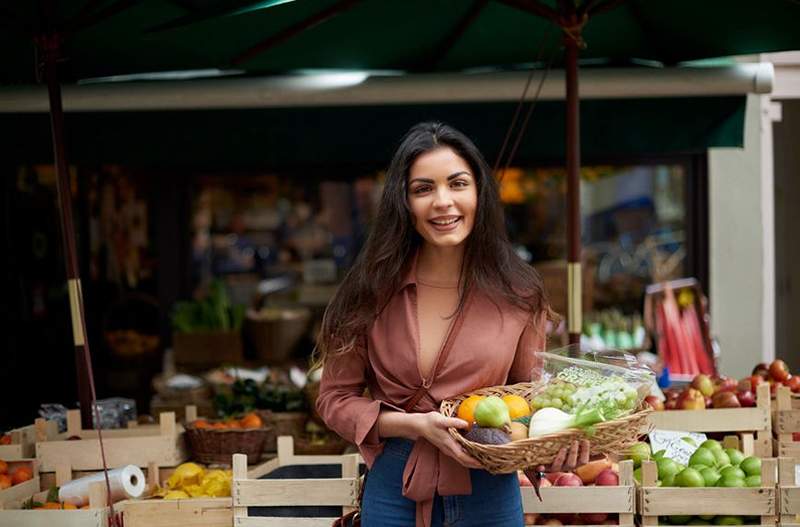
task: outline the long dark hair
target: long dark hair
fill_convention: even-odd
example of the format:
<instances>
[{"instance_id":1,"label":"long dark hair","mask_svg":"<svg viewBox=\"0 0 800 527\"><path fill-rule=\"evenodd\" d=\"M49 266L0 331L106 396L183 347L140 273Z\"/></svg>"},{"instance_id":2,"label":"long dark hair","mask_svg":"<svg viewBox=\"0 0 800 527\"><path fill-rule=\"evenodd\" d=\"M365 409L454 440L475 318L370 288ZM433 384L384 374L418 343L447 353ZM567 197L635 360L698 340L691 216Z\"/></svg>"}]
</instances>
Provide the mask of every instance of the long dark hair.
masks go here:
<instances>
[{"instance_id":1,"label":"long dark hair","mask_svg":"<svg viewBox=\"0 0 800 527\"><path fill-rule=\"evenodd\" d=\"M423 240L414 227L407 197L407 183L410 167L420 155L442 147L449 148L466 161L473 173L477 189L477 208L473 229L467 239L462 266L460 310L469 292L480 291L497 303L506 302L532 315L544 313L553 318L540 275L516 254L506 232L503 209L499 197L498 185L482 155L470 139L454 128L438 122L425 122L413 126L401 141L388 168L378 211L365 244L325 312L318 341L317 364L322 363L327 356L350 352L366 334L374 321L398 289L407 271L412 256Z\"/></svg>"}]
</instances>

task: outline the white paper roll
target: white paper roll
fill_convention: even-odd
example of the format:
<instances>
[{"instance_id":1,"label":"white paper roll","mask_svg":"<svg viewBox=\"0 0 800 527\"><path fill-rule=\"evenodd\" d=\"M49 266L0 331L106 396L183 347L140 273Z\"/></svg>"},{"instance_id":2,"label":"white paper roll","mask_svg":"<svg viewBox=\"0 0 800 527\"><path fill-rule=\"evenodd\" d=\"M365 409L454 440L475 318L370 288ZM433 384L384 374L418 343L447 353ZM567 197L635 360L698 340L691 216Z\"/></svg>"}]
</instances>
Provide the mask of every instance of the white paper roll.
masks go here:
<instances>
[{"instance_id":1,"label":"white paper roll","mask_svg":"<svg viewBox=\"0 0 800 527\"><path fill-rule=\"evenodd\" d=\"M116 502L124 499L140 497L144 492L146 486L144 474L138 466L130 465L120 468L108 471L112 501ZM63 502L68 502L80 507L88 503L89 499L89 485L94 482L105 482L105 475L102 472L71 481L61 486L59 492L59 499Z\"/></svg>"}]
</instances>

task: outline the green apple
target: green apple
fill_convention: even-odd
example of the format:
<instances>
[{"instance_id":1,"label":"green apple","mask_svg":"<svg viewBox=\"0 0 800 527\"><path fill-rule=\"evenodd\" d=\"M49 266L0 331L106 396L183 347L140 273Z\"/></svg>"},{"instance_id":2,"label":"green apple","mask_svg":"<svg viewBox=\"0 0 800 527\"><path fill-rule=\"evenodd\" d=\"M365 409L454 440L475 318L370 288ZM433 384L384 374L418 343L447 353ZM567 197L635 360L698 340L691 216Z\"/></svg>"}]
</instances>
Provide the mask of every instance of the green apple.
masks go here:
<instances>
[{"instance_id":1,"label":"green apple","mask_svg":"<svg viewBox=\"0 0 800 527\"><path fill-rule=\"evenodd\" d=\"M723 450L722 444L719 441L711 439L709 439L705 441L699 446L702 448L706 448L710 450Z\"/></svg>"},{"instance_id":2,"label":"green apple","mask_svg":"<svg viewBox=\"0 0 800 527\"><path fill-rule=\"evenodd\" d=\"M720 475L724 478L731 478L735 477L737 478L744 479L746 476L745 472L737 466L732 466L725 468L720 471Z\"/></svg>"},{"instance_id":3,"label":"green apple","mask_svg":"<svg viewBox=\"0 0 800 527\"><path fill-rule=\"evenodd\" d=\"M711 523L698 517L693 519L689 521L686 525L711 525Z\"/></svg>"},{"instance_id":4,"label":"green apple","mask_svg":"<svg viewBox=\"0 0 800 527\"><path fill-rule=\"evenodd\" d=\"M715 515L698 515L698 519L699 518L706 521L712 521L715 517Z\"/></svg>"},{"instance_id":5,"label":"green apple","mask_svg":"<svg viewBox=\"0 0 800 527\"><path fill-rule=\"evenodd\" d=\"M666 487L670 487L674 486L675 475L671 474L668 475L661 479L661 486Z\"/></svg>"},{"instance_id":6,"label":"green apple","mask_svg":"<svg viewBox=\"0 0 800 527\"><path fill-rule=\"evenodd\" d=\"M717 525L729 526L732 525L743 525L743 518L740 516L717 516L714 520L714 524Z\"/></svg>"},{"instance_id":7,"label":"green apple","mask_svg":"<svg viewBox=\"0 0 800 527\"><path fill-rule=\"evenodd\" d=\"M668 476L674 476L681 470L678 464L674 460L667 458L662 458L656 461L658 469L658 473L659 479L664 480Z\"/></svg>"},{"instance_id":8,"label":"green apple","mask_svg":"<svg viewBox=\"0 0 800 527\"><path fill-rule=\"evenodd\" d=\"M737 449L731 448L727 448L723 450L728 456L731 464L737 466L740 464L745 457L743 453Z\"/></svg>"},{"instance_id":9,"label":"green apple","mask_svg":"<svg viewBox=\"0 0 800 527\"><path fill-rule=\"evenodd\" d=\"M745 487L745 481L743 478L733 477L726 477L722 476L717 482L716 487L721 487L736 488Z\"/></svg>"},{"instance_id":10,"label":"green apple","mask_svg":"<svg viewBox=\"0 0 800 527\"><path fill-rule=\"evenodd\" d=\"M651 449L649 444L644 442L636 442L630 449L628 454L628 458L632 460L635 468L641 466L642 461L651 460Z\"/></svg>"},{"instance_id":11,"label":"green apple","mask_svg":"<svg viewBox=\"0 0 800 527\"><path fill-rule=\"evenodd\" d=\"M729 456L721 449L719 450L714 450L714 453L716 461L716 466L721 467L731 463Z\"/></svg>"},{"instance_id":12,"label":"green apple","mask_svg":"<svg viewBox=\"0 0 800 527\"><path fill-rule=\"evenodd\" d=\"M669 518L669 522L674 525L686 525L690 520L692 516L686 515L670 515Z\"/></svg>"},{"instance_id":13,"label":"green apple","mask_svg":"<svg viewBox=\"0 0 800 527\"><path fill-rule=\"evenodd\" d=\"M761 475L761 459L754 456L750 456L743 459L739 466L748 476Z\"/></svg>"},{"instance_id":14,"label":"green apple","mask_svg":"<svg viewBox=\"0 0 800 527\"><path fill-rule=\"evenodd\" d=\"M708 467L701 470L701 474L703 477L705 482L705 486L710 487L714 487L721 477L720 473L715 469L711 467Z\"/></svg>"},{"instance_id":15,"label":"green apple","mask_svg":"<svg viewBox=\"0 0 800 527\"><path fill-rule=\"evenodd\" d=\"M689 460L690 466L695 465L702 465L708 467L716 466L717 462L713 451L709 449L704 447L700 447L693 453Z\"/></svg>"},{"instance_id":16,"label":"green apple","mask_svg":"<svg viewBox=\"0 0 800 527\"><path fill-rule=\"evenodd\" d=\"M706 484L704 478L699 471L689 467L678 473L675 477L675 484L680 487L702 487Z\"/></svg>"},{"instance_id":17,"label":"green apple","mask_svg":"<svg viewBox=\"0 0 800 527\"><path fill-rule=\"evenodd\" d=\"M761 476L759 475L753 475L751 476L747 476L745 479L745 485L748 487L761 487L762 483Z\"/></svg>"},{"instance_id":18,"label":"green apple","mask_svg":"<svg viewBox=\"0 0 800 527\"><path fill-rule=\"evenodd\" d=\"M641 468L640 466L633 471L633 475L636 481L640 484L642 483L642 479Z\"/></svg>"}]
</instances>

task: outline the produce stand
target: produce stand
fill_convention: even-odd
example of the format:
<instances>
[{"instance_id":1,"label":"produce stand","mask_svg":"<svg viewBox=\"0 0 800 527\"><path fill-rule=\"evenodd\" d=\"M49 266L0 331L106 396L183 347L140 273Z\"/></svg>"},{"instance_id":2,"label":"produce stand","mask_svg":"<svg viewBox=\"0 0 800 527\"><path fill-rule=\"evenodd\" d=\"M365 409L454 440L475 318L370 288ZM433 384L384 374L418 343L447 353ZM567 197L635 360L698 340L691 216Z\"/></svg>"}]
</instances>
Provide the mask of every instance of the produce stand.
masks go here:
<instances>
[{"instance_id":1,"label":"produce stand","mask_svg":"<svg viewBox=\"0 0 800 527\"><path fill-rule=\"evenodd\" d=\"M144 468L153 463L160 467L174 467L188 458L183 442L183 428L175 423L175 413L168 412L160 414L159 425L134 426L126 429L102 430L106 460L110 469L131 464ZM102 459L96 430L81 429L80 413L76 410L70 410L67 416L67 432L52 440L36 443L36 456L39 461L41 472L55 472L59 470L76 470L93 471L102 469ZM76 440L68 438L81 438Z\"/></svg>"},{"instance_id":2,"label":"produce stand","mask_svg":"<svg viewBox=\"0 0 800 527\"><path fill-rule=\"evenodd\" d=\"M797 462L797 458L789 458L781 457L778 461L780 516L780 525L784 527L800 527L800 486L797 485L795 467Z\"/></svg>"},{"instance_id":3,"label":"produce stand","mask_svg":"<svg viewBox=\"0 0 800 527\"><path fill-rule=\"evenodd\" d=\"M775 455L782 457L787 457L796 459L800 459L800 441L793 440L793 434L800 434L800 394L792 394L786 386L780 386L777 391L775 400L774 429L776 436L775 445Z\"/></svg>"},{"instance_id":4,"label":"produce stand","mask_svg":"<svg viewBox=\"0 0 800 527\"><path fill-rule=\"evenodd\" d=\"M619 526L624 527L634 527L636 489L633 474L633 461L624 461L619 464L619 486L544 487L540 489L542 501L537 498L532 487L521 487L524 513L545 514L587 514L600 513L619 514ZM592 525L587 522L583 525Z\"/></svg>"},{"instance_id":5,"label":"produce stand","mask_svg":"<svg viewBox=\"0 0 800 527\"><path fill-rule=\"evenodd\" d=\"M638 501L639 524L644 527L659 525L659 516L678 515L731 515L760 516L759 525L772 527L776 525L779 512L776 502L776 483L777 461L772 458L762 460L762 484L760 488L684 487L657 487L657 464L649 460L642 463L642 485L639 490Z\"/></svg>"},{"instance_id":6,"label":"produce stand","mask_svg":"<svg viewBox=\"0 0 800 527\"><path fill-rule=\"evenodd\" d=\"M10 472L20 465L27 465L32 469L33 478L0 491L0 505L21 502L36 493L40 491L40 481L38 475L38 468L36 460L32 459L23 459L25 460L8 461L8 468Z\"/></svg>"},{"instance_id":7,"label":"produce stand","mask_svg":"<svg viewBox=\"0 0 800 527\"><path fill-rule=\"evenodd\" d=\"M116 506L122 510L123 518L125 527L229 527L232 522L232 498L194 498L196 499L176 500L150 499L121 501Z\"/></svg>"},{"instance_id":8,"label":"produce stand","mask_svg":"<svg viewBox=\"0 0 800 527\"><path fill-rule=\"evenodd\" d=\"M330 527L335 517L315 518L259 517L250 515L247 507L263 507L280 506L287 507L320 506L342 507L342 513L346 513L356 506L359 486L359 465L361 460L359 454L303 456L294 455L293 441L291 437L282 436L278 438L278 457L256 468L248 473L247 468L246 456L238 454L233 456L233 485L232 490L234 527L273 527L289 525L300 527ZM327 465L336 464L341 465L342 478L308 479L255 479L267 474L280 467L291 465Z\"/></svg>"},{"instance_id":9,"label":"produce stand","mask_svg":"<svg viewBox=\"0 0 800 527\"><path fill-rule=\"evenodd\" d=\"M772 427L769 384L762 384L757 387L756 407L748 408L722 408L699 410L669 410L652 412L649 417L654 429L683 431L688 432L730 432L740 434L743 446L753 440L755 455L764 458L772 456Z\"/></svg>"},{"instance_id":10,"label":"produce stand","mask_svg":"<svg viewBox=\"0 0 800 527\"><path fill-rule=\"evenodd\" d=\"M56 421L47 421L41 418L37 418L34 424L12 430L7 433L11 438L11 443L6 445L0 445L0 459L7 461L21 460L35 457L36 453L36 441L45 441L54 438L59 434ZM42 431L38 436L37 431Z\"/></svg>"}]
</instances>

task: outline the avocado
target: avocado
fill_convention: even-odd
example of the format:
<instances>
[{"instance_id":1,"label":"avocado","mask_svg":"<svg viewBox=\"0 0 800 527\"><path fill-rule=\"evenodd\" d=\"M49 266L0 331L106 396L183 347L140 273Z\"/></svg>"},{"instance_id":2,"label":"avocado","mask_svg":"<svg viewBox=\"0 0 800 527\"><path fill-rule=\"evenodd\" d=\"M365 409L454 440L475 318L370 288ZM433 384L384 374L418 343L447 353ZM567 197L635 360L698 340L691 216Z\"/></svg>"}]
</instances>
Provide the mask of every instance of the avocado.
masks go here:
<instances>
[{"instance_id":1,"label":"avocado","mask_svg":"<svg viewBox=\"0 0 800 527\"><path fill-rule=\"evenodd\" d=\"M476 425L466 433L464 437L470 441L482 444L495 445L499 445L509 443L511 440L510 436L501 430L496 428L485 428Z\"/></svg>"}]
</instances>

